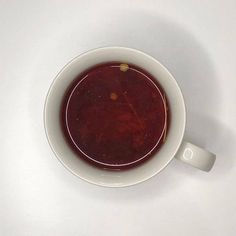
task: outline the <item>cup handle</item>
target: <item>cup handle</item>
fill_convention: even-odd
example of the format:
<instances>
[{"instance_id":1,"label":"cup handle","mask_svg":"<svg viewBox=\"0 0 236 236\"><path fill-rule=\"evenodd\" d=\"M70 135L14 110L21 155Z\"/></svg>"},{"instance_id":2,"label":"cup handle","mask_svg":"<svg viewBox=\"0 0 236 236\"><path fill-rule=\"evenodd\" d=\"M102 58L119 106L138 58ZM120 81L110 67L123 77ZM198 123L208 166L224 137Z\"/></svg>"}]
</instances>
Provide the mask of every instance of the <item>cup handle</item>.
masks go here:
<instances>
[{"instance_id":1,"label":"cup handle","mask_svg":"<svg viewBox=\"0 0 236 236\"><path fill-rule=\"evenodd\" d=\"M210 171L214 164L216 157L216 155L212 153L197 146L187 142L183 142L180 147L178 152L175 157L176 157L176 159L180 160L192 166L204 171Z\"/></svg>"}]
</instances>

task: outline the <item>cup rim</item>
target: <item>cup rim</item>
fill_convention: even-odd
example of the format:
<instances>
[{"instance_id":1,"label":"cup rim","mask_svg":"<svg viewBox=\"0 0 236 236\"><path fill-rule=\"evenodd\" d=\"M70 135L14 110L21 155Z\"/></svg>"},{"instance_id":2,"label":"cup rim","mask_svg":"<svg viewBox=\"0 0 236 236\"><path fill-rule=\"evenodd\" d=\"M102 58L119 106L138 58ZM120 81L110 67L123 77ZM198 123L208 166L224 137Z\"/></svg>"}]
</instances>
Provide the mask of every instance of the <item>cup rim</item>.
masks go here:
<instances>
[{"instance_id":1,"label":"cup rim","mask_svg":"<svg viewBox=\"0 0 236 236\"><path fill-rule=\"evenodd\" d=\"M179 149L183 139L185 131L186 125L186 106L184 100L183 94L179 85L174 77L166 67L155 58L144 52L134 48L125 47L121 46L107 46L101 47L91 49L84 52L71 59L71 60L64 65L54 78L47 92L44 104L43 114L43 118L44 128L47 140L51 149L56 157L62 164L62 165L74 175L79 178L85 180L85 181L98 186L109 187L126 187L135 185L142 182L146 181L161 172L173 159L175 155ZM97 52L103 50L108 50L117 49L133 51L142 54L152 60L160 66L169 76L169 77L175 85L176 89L179 90L183 107L183 113L184 111L183 118L181 135L175 149L174 155L163 165L161 169L150 175L138 181L135 181L131 183L118 186L106 183L102 184L95 181L90 180L77 173L68 166L58 154L51 142L48 131L46 118L47 114L47 107L51 92L55 84L62 74L67 69L75 62L84 56L88 54Z\"/></svg>"}]
</instances>

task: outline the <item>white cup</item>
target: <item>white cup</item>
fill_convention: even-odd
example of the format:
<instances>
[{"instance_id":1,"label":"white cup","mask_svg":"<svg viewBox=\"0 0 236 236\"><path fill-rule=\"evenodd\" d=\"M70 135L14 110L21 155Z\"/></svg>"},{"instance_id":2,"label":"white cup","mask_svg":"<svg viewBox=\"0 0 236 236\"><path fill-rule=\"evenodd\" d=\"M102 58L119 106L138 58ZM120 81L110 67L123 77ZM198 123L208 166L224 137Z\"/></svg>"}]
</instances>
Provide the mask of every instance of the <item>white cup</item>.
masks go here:
<instances>
[{"instance_id":1,"label":"white cup","mask_svg":"<svg viewBox=\"0 0 236 236\"><path fill-rule=\"evenodd\" d=\"M174 157L197 168L208 172L212 167L215 161L215 155L190 143L183 141L186 122L186 113L184 100L180 89L176 81L167 69L152 57L142 52L135 49L120 47L105 47L89 51L75 58L66 65L59 73L54 80L50 88L46 99L44 113L44 121L45 129L48 141L52 149L60 162L75 175L91 183L103 186L116 187L122 187L136 184L146 180L157 174L166 167ZM97 168L89 164L77 156L71 149L66 142L60 126L60 110L61 104L65 91L78 74L95 65L102 63L111 62L123 62L129 64L134 64L150 73L156 78L163 88L166 94L168 100L171 113L171 119L167 137L165 142L154 156L142 164L129 170L121 171L109 171Z\"/></svg>"}]
</instances>

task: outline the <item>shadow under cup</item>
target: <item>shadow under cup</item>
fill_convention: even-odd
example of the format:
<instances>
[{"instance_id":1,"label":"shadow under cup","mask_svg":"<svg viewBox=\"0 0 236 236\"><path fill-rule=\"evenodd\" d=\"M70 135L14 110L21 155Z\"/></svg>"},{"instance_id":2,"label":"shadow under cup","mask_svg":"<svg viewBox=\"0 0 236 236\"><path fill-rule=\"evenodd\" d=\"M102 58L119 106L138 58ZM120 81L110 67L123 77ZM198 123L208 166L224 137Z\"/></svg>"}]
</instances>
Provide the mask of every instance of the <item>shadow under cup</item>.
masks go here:
<instances>
[{"instance_id":1,"label":"shadow under cup","mask_svg":"<svg viewBox=\"0 0 236 236\"><path fill-rule=\"evenodd\" d=\"M57 76L54 80L49 90L46 100L44 114L44 122L46 134L50 145L55 154L64 166L77 176L91 183L104 186L115 187L129 186L146 180L158 173L171 161L178 150L184 135L186 115L184 102L182 94L175 80L165 67L152 57L144 53L134 49L119 47L105 47L87 52L77 57L67 64ZM64 135L61 128L60 117L61 102L68 87L75 78L81 73L95 65L111 62L112 61L120 61L135 65L151 74L155 78L157 78L167 97L168 103L171 113L167 139L155 155L137 167L128 170L120 171L108 171L97 168L77 157L65 140Z\"/></svg>"}]
</instances>

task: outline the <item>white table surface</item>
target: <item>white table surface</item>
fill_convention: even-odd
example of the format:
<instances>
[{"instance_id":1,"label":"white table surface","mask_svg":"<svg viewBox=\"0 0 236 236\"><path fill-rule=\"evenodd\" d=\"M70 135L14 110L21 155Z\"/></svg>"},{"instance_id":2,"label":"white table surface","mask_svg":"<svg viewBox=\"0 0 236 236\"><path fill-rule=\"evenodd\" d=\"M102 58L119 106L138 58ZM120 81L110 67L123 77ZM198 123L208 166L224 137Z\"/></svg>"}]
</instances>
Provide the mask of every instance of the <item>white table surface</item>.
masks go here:
<instances>
[{"instance_id":1,"label":"white table surface","mask_svg":"<svg viewBox=\"0 0 236 236\"><path fill-rule=\"evenodd\" d=\"M234 236L236 232L236 112L236 0L208 0L204 1L186 0L148 0L124 1L112 0L106 1L60 0L54 1L42 0L38 1L22 0L0 0L0 141L0 236L70 236L74 235L83 236L155 236L159 235L170 236ZM216 153L218 158L210 174L200 171L175 160L162 172L147 182L132 187L116 189L104 188L89 184L77 178L67 171L55 158L46 140L43 127L43 107L46 93L54 77L67 62L77 55L89 49L109 45L116 45L132 47L145 51L160 60L173 74L183 90L188 110L187 139Z\"/></svg>"}]
</instances>

